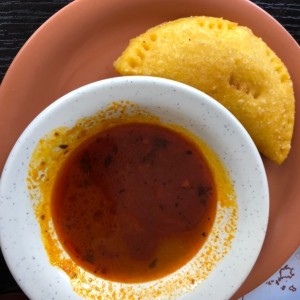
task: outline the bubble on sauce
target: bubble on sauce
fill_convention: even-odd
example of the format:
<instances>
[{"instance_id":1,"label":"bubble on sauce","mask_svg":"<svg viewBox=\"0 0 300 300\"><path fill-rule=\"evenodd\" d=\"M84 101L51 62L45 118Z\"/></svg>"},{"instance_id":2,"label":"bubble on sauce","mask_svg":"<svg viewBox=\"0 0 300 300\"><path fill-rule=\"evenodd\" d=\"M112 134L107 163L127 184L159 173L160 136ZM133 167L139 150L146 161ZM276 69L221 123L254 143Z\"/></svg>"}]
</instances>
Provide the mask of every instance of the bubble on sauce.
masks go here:
<instances>
[{"instance_id":1,"label":"bubble on sauce","mask_svg":"<svg viewBox=\"0 0 300 300\"><path fill-rule=\"evenodd\" d=\"M201 140L183 128L174 124L163 124L159 118L151 114L129 101L121 101L113 103L92 116L78 120L73 127L63 127L57 128L46 135L39 141L31 157L28 173L27 184L32 201L37 220L40 226L42 239L51 264L63 270L68 276L72 287L75 293L84 298L113 300L120 299L150 299L178 297L199 287L211 272L230 250L236 231L238 217L235 192L227 171L212 150ZM149 122L162 125L175 130L194 140L197 144L206 158L214 175L218 196L217 210L212 229L209 235L203 231L202 235L206 242L194 258L181 268L172 274L163 278L142 284L126 284L105 280L79 267L68 255L64 250L58 239L53 226L50 207L51 194L57 172L68 155L81 143L99 131L107 129L116 125L131 122Z\"/></svg>"}]
</instances>

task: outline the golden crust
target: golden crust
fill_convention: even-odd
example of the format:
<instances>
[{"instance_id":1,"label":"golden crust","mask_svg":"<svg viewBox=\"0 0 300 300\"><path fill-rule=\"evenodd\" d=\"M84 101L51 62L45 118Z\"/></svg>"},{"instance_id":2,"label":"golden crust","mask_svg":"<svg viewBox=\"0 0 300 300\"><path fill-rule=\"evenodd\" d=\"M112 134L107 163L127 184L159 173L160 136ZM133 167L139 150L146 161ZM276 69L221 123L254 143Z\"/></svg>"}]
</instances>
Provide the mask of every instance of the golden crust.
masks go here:
<instances>
[{"instance_id":1,"label":"golden crust","mask_svg":"<svg viewBox=\"0 0 300 300\"><path fill-rule=\"evenodd\" d=\"M294 123L295 102L292 84L289 74L285 66L272 50L259 38L254 35L251 30L246 27L239 26L235 23L223 19L210 17L188 17L165 23L150 29L146 32L132 40L120 57L114 63L115 70L123 75L148 75L168 78L188 84L208 94L220 102L236 116L248 131L260 152L280 165L286 158L290 149Z\"/></svg>"}]
</instances>

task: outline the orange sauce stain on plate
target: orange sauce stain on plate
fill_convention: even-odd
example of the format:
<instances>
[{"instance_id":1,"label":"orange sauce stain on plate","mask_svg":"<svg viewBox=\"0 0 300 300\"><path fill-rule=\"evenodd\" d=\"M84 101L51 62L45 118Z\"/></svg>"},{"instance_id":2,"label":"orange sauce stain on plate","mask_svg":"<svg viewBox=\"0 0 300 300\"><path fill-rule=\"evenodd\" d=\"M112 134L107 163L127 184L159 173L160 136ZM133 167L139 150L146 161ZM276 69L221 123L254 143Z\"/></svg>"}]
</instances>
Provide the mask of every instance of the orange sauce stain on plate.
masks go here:
<instances>
[{"instance_id":1,"label":"orange sauce stain on plate","mask_svg":"<svg viewBox=\"0 0 300 300\"><path fill-rule=\"evenodd\" d=\"M234 190L228 174L220 161L204 142L185 129L176 125L163 123L157 118L127 100L110 105L93 116L79 120L72 128L57 128L40 140L33 153L29 167L28 186L41 229L41 235L51 264L64 270L68 276L75 292L86 298L107 299L139 299L146 295L152 299L162 296L179 295L198 286L229 250L233 238L237 220L237 207Z\"/></svg>"}]
</instances>

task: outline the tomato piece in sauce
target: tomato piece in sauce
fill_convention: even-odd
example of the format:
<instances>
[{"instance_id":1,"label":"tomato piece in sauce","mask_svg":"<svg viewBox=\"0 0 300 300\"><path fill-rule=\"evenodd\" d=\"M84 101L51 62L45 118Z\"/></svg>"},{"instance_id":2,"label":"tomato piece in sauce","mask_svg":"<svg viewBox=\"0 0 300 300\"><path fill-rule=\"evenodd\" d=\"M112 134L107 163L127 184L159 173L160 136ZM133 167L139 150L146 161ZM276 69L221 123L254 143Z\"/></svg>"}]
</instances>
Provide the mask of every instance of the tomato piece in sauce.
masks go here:
<instances>
[{"instance_id":1,"label":"tomato piece in sauce","mask_svg":"<svg viewBox=\"0 0 300 300\"><path fill-rule=\"evenodd\" d=\"M148 123L126 123L102 131L85 141L71 153L62 166L57 177L51 201L52 217L57 235L65 250L76 263L88 271L102 278L113 281L129 283L145 282L163 277L175 271L192 259L202 246L211 229L216 211L216 189L212 173L203 155L193 141L172 129L160 125Z\"/></svg>"}]
</instances>

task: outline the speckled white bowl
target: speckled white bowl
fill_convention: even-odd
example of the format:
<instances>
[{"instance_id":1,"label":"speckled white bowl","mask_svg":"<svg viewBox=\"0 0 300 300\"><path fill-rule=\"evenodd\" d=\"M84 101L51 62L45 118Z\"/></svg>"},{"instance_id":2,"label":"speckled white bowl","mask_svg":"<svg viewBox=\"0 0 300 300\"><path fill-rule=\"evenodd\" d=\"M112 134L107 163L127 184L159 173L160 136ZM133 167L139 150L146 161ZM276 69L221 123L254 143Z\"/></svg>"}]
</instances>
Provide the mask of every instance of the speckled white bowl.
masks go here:
<instances>
[{"instance_id":1,"label":"speckled white bowl","mask_svg":"<svg viewBox=\"0 0 300 300\"><path fill-rule=\"evenodd\" d=\"M26 186L27 166L32 152L38 140L51 130L63 125L72 126L76 120L91 115L111 102L126 99L138 104L164 121L178 124L192 131L208 144L220 158L229 172L236 191L238 206L238 215L237 232L230 251L217 265L205 280L191 293L184 295L182 299L228 299L240 286L251 270L259 254L266 232L269 209L268 187L264 168L259 154L251 138L235 117L216 101L205 94L189 86L169 80L143 76L133 76L108 79L93 83L78 89L66 95L48 107L28 126L15 145L6 163L1 179L0 194L0 227L1 247L8 266L19 285L31 299L77 299L78 295L74 293L65 274L56 268L50 265L40 237L39 227L34 214Z\"/></svg>"}]
</instances>

